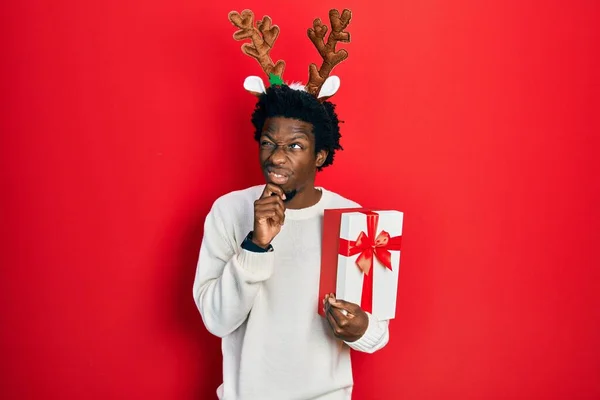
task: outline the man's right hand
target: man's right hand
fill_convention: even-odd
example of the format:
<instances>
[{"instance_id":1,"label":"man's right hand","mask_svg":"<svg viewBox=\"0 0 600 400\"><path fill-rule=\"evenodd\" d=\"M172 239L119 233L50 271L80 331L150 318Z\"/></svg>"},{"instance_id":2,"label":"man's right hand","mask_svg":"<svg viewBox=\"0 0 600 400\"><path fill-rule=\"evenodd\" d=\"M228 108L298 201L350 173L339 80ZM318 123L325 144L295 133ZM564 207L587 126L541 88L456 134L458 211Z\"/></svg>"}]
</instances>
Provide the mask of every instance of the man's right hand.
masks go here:
<instances>
[{"instance_id":1,"label":"man's right hand","mask_svg":"<svg viewBox=\"0 0 600 400\"><path fill-rule=\"evenodd\" d=\"M252 240L255 244L265 249L280 231L285 219L285 204L284 206L285 195L284 191L278 186L272 183L268 183L259 199L254 202L254 226Z\"/></svg>"}]
</instances>

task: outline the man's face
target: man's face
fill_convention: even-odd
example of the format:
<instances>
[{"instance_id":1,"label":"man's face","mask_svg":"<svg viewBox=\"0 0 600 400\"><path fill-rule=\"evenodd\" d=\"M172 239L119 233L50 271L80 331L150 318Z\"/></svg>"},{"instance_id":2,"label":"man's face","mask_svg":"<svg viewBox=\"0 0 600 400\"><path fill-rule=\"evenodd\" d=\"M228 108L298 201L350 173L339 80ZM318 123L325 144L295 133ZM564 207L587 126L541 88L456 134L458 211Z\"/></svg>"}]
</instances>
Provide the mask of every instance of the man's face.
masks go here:
<instances>
[{"instance_id":1,"label":"man's face","mask_svg":"<svg viewBox=\"0 0 600 400\"><path fill-rule=\"evenodd\" d=\"M261 165L266 181L281 186L289 200L289 194L293 195L297 192L301 192L307 187L313 188L317 167L323 164L327 155L326 151L321 151L315 155L315 141L312 124L294 119L279 117L274 117L266 119L259 142L259 154Z\"/></svg>"}]
</instances>

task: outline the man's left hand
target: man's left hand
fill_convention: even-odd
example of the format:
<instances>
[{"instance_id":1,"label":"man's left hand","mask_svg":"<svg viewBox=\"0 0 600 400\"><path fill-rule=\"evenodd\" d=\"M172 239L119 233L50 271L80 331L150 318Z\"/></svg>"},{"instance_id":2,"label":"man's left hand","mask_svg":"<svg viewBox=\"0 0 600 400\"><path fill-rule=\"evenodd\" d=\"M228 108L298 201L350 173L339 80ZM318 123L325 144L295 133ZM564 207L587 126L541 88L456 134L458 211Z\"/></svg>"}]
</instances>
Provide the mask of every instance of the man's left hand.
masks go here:
<instances>
[{"instance_id":1,"label":"man's left hand","mask_svg":"<svg viewBox=\"0 0 600 400\"><path fill-rule=\"evenodd\" d=\"M359 305L342 300L336 299L334 294L326 294L323 303L326 318L330 325L335 336L347 342L353 342L361 338L368 328L368 315L363 311Z\"/></svg>"}]
</instances>

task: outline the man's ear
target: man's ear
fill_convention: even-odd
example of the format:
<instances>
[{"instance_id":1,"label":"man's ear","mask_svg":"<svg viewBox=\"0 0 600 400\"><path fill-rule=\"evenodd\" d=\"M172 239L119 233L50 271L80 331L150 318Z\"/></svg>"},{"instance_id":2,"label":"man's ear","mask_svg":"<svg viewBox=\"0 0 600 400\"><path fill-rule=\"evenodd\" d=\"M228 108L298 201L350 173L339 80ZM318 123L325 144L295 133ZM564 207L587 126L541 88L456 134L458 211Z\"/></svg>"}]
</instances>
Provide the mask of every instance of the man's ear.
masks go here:
<instances>
[{"instance_id":1,"label":"man's ear","mask_svg":"<svg viewBox=\"0 0 600 400\"><path fill-rule=\"evenodd\" d=\"M317 152L316 159L316 165L317 167L321 167L325 162L327 158L328 154L328 151L326 150L319 150L321 151Z\"/></svg>"}]
</instances>

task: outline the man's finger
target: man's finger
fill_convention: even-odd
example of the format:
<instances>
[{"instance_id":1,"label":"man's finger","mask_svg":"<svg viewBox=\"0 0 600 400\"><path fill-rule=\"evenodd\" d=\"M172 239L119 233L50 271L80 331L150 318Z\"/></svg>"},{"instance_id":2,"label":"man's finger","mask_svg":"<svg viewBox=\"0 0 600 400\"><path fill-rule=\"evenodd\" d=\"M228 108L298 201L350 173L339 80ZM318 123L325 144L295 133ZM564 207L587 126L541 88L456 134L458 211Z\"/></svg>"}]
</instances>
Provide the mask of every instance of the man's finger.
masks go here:
<instances>
[{"instance_id":1,"label":"man's finger","mask_svg":"<svg viewBox=\"0 0 600 400\"><path fill-rule=\"evenodd\" d=\"M352 314L356 314L357 311L361 310L361 307L359 305L343 300L331 297L330 300L330 304L333 308L347 311L347 312Z\"/></svg>"},{"instance_id":2,"label":"man's finger","mask_svg":"<svg viewBox=\"0 0 600 400\"><path fill-rule=\"evenodd\" d=\"M264 219L271 219L269 218L275 219L275 218L279 220L281 218L279 214L276 212L278 211L271 208L269 209L263 210L259 210L254 214L256 219L260 221Z\"/></svg>"},{"instance_id":3,"label":"man's finger","mask_svg":"<svg viewBox=\"0 0 600 400\"><path fill-rule=\"evenodd\" d=\"M261 215L266 213L268 214L275 213L279 219L283 222L285 219L285 208L281 204L276 202L274 202L267 204L255 204L255 216Z\"/></svg>"},{"instance_id":4,"label":"man's finger","mask_svg":"<svg viewBox=\"0 0 600 400\"><path fill-rule=\"evenodd\" d=\"M275 210L265 210L267 211L257 212L255 216L256 221L260 224L265 223L270 224L274 224L283 225L285 219Z\"/></svg>"},{"instance_id":5,"label":"man's finger","mask_svg":"<svg viewBox=\"0 0 600 400\"><path fill-rule=\"evenodd\" d=\"M343 333L342 328L338 326L337 322L336 321L332 315L328 312L326 312L326 318L332 330L336 336L337 336Z\"/></svg>"},{"instance_id":6,"label":"man's finger","mask_svg":"<svg viewBox=\"0 0 600 400\"><path fill-rule=\"evenodd\" d=\"M257 202L254 207L256 212L260 211L269 210L275 210L282 213L286 211L285 210L284 206L280 203L281 199L279 199L279 202L277 201L266 202L264 203Z\"/></svg>"},{"instance_id":7,"label":"man's finger","mask_svg":"<svg viewBox=\"0 0 600 400\"><path fill-rule=\"evenodd\" d=\"M255 210L264 209L266 205L267 208L274 208L278 210L283 216L286 208L282 199L278 196L270 196L272 197L257 200L255 203Z\"/></svg>"},{"instance_id":8,"label":"man's finger","mask_svg":"<svg viewBox=\"0 0 600 400\"><path fill-rule=\"evenodd\" d=\"M272 183L268 183L265 187L261 196L261 198L265 198L270 196L274 194L278 195L280 198L285 199L285 194L282 188Z\"/></svg>"},{"instance_id":9,"label":"man's finger","mask_svg":"<svg viewBox=\"0 0 600 400\"><path fill-rule=\"evenodd\" d=\"M342 328L348 324L348 319L344 313L342 309L336 308L331 304L327 304L326 311L327 309L327 314L331 315L334 319L338 327Z\"/></svg>"},{"instance_id":10,"label":"man's finger","mask_svg":"<svg viewBox=\"0 0 600 400\"><path fill-rule=\"evenodd\" d=\"M285 209L283 205L277 202L272 202L265 204L261 204L259 203L255 204L255 213L261 212L264 211L270 211L272 210L278 213L283 216L285 212Z\"/></svg>"},{"instance_id":11,"label":"man's finger","mask_svg":"<svg viewBox=\"0 0 600 400\"><path fill-rule=\"evenodd\" d=\"M261 198L255 201L255 205L275 204L279 204L281 207L285 207L282 198L276 195L272 195L274 196L264 197L266 198Z\"/></svg>"}]
</instances>

